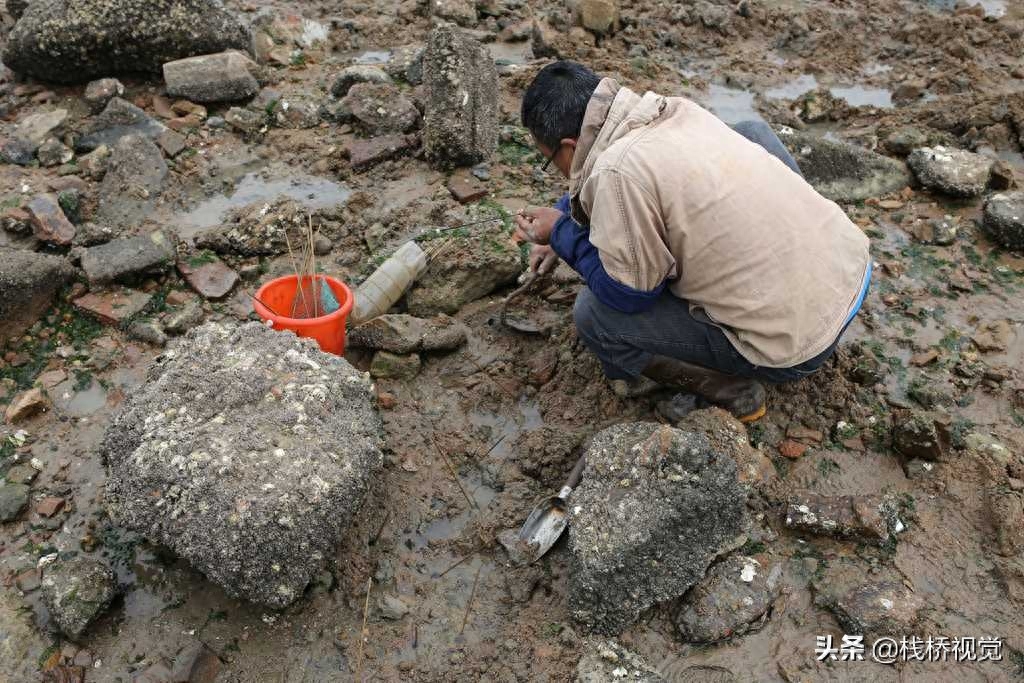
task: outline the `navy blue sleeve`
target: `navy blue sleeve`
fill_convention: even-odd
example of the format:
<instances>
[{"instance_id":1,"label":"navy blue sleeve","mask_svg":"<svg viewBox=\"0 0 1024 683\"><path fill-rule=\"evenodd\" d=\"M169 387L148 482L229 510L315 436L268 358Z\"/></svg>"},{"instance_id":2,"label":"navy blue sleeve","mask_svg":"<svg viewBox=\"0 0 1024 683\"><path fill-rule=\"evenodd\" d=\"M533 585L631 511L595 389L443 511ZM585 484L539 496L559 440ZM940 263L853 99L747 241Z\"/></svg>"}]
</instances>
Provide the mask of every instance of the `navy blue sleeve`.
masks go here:
<instances>
[{"instance_id":1,"label":"navy blue sleeve","mask_svg":"<svg viewBox=\"0 0 1024 683\"><path fill-rule=\"evenodd\" d=\"M569 214L569 197L567 193L558 202L555 207L564 213L555 224L550 237L550 245L560 258L580 274L599 301L618 311L625 313L639 313L650 309L664 290L667 280L651 291L643 291L634 289L618 282L608 275L601 262L598 250L589 240L589 231L574 221Z\"/></svg>"}]
</instances>

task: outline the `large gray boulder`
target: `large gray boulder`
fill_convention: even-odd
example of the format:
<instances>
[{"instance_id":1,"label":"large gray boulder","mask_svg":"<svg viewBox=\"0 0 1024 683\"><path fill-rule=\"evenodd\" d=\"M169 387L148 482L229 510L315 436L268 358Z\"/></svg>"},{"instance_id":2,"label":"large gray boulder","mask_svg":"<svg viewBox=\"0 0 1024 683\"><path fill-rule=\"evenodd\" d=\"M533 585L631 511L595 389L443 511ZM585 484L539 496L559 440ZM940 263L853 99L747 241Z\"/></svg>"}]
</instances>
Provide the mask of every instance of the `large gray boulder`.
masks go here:
<instances>
[{"instance_id":1,"label":"large gray boulder","mask_svg":"<svg viewBox=\"0 0 1024 683\"><path fill-rule=\"evenodd\" d=\"M713 450L706 436L652 423L629 423L613 426L597 434L587 451L583 481L569 499L571 568L569 605L572 616L586 628L604 634L616 634L631 624L646 608L681 595L701 579L716 556L735 547L742 534L746 495L738 484L736 466L731 458Z\"/></svg>"},{"instance_id":2,"label":"large gray boulder","mask_svg":"<svg viewBox=\"0 0 1024 683\"><path fill-rule=\"evenodd\" d=\"M112 516L120 523L171 549L234 596L277 608L293 603L334 552L340 538L363 499L371 478L382 466L382 424L373 406L373 392L369 379L339 357L321 352L314 342L254 322L235 328L209 323L191 331L182 341L159 357L150 370L147 382L127 400L106 433L103 449L109 470L107 499Z\"/></svg>"},{"instance_id":3,"label":"large gray boulder","mask_svg":"<svg viewBox=\"0 0 1024 683\"><path fill-rule=\"evenodd\" d=\"M985 190L989 182L991 174L992 160L982 155L963 150L935 146L916 149L909 155L907 162L920 182L925 188L955 197L973 197L981 195Z\"/></svg>"},{"instance_id":4,"label":"large gray boulder","mask_svg":"<svg viewBox=\"0 0 1024 683\"><path fill-rule=\"evenodd\" d=\"M985 202L983 224L987 232L1004 247L1016 250L1024 250L1024 190L993 195Z\"/></svg>"},{"instance_id":5,"label":"large gray boulder","mask_svg":"<svg viewBox=\"0 0 1024 683\"><path fill-rule=\"evenodd\" d=\"M910 176L904 164L898 161L846 142L826 138L811 134L782 129L779 136L798 164L806 180L822 195L836 202L855 202L887 194L902 189L910 182Z\"/></svg>"},{"instance_id":6,"label":"large gray boulder","mask_svg":"<svg viewBox=\"0 0 1024 683\"><path fill-rule=\"evenodd\" d=\"M74 270L65 258L22 250L0 249L0 345L4 345L8 339L18 337L41 317L51 305L57 293L74 275Z\"/></svg>"},{"instance_id":7,"label":"large gray boulder","mask_svg":"<svg viewBox=\"0 0 1024 683\"><path fill-rule=\"evenodd\" d=\"M424 124L424 148L431 163L438 167L469 166L488 158L497 149L499 126L498 78L491 53L476 40L450 25L440 25L431 32L424 56L423 78L426 89L426 102Z\"/></svg>"},{"instance_id":8,"label":"large gray boulder","mask_svg":"<svg viewBox=\"0 0 1024 683\"><path fill-rule=\"evenodd\" d=\"M229 49L250 50L251 38L248 29L223 7L219 0L33 0L9 34L2 59L12 70L49 81L71 83L124 73L159 72L164 63L189 56L214 53Z\"/></svg>"}]
</instances>

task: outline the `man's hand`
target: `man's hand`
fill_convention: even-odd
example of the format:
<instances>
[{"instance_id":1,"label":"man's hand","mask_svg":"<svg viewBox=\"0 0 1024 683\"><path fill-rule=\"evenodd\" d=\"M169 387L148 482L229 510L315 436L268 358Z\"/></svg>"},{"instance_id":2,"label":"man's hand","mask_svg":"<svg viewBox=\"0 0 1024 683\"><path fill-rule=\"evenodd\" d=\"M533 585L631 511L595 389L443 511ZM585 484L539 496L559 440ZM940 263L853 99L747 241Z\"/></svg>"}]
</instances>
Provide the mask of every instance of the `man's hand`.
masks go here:
<instances>
[{"instance_id":1,"label":"man's hand","mask_svg":"<svg viewBox=\"0 0 1024 683\"><path fill-rule=\"evenodd\" d=\"M517 240L530 242L536 245L545 245L549 243L551 233L555 224L563 214L559 210L552 208L531 208L522 210L515 216L516 228L514 236Z\"/></svg>"},{"instance_id":2,"label":"man's hand","mask_svg":"<svg viewBox=\"0 0 1024 683\"><path fill-rule=\"evenodd\" d=\"M556 267L559 260L558 256L550 246L546 245L533 245L529 255L529 260L530 270L540 275L544 275L550 272Z\"/></svg>"}]
</instances>

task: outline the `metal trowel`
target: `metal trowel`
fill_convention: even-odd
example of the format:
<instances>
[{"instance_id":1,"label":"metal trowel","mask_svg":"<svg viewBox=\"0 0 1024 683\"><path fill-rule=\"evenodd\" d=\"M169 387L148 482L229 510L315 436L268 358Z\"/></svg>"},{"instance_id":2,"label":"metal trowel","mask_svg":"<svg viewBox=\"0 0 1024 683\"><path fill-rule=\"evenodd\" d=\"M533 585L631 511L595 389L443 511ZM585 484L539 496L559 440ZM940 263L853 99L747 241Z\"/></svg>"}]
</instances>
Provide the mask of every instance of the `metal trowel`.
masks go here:
<instances>
[{"instance_id":1,"label":"metal trowel","mask_svg":"<svg viewBox=\"0 0 1024 683\"><path fill-rule=\"evenodd\" d=\"M585 456L581 456L572 470L566 483L555 497L544 500L535 507L520 530L518 537L523 553L528 556L530 563L535 562L545 555L560 537L568 524L568 510L566 500L581 479L585 463Z\"/></svg>"}]
</instances>

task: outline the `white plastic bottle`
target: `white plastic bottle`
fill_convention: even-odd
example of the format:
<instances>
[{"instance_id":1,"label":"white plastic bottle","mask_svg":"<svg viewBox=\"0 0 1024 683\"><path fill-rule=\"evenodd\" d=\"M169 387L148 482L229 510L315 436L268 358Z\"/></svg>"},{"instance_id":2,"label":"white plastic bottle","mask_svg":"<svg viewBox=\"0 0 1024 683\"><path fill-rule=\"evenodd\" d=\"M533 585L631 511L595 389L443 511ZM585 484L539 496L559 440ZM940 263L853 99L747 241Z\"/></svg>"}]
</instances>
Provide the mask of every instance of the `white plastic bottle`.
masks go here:
<instances>
[{"instance_id":1,"label":"white plastic bottle","mask_svg":"<svg viewBox=\"0 0 1024 683\"><path fill-rule=\"evenodd\" d=\"M353 311L348 319L353 326L383 314L392 307L412 284L427 269L427 256L414 240L404 244L356 289Z\"/></svg>"}]
</instances>

